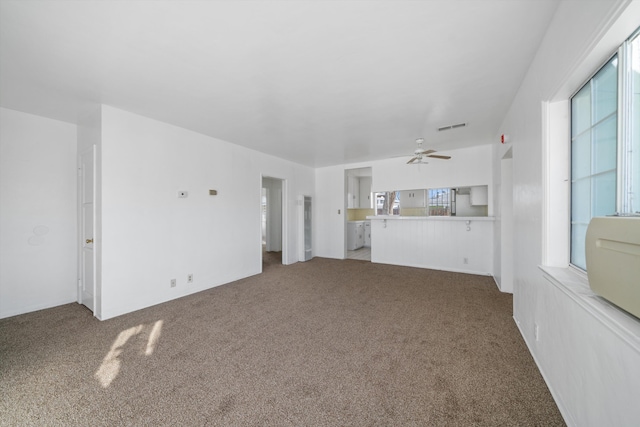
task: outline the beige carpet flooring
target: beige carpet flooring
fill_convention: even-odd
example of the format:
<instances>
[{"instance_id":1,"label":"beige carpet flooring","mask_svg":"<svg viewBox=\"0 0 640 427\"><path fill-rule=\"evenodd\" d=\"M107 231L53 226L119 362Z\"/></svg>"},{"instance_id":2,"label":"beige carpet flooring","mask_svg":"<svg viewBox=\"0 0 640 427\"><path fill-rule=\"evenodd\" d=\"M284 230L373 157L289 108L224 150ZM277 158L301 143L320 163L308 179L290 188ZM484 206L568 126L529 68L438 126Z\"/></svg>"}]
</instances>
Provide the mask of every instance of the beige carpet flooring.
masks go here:
<instances>
[{"instance_id":1,"label":"beige carpet flooring","mask_svg":"<svg viewBox=\"0 0 640 427\"><path fill-rule=\"evenodd\" d=\"M308 262L285 266L267 256L263 263L265 273L100 323L81 305L72 304L0 320L0 425L127 426L546 426L565 425L512 319L512 296L499 293L491 278L486 277L367 263L316 258Z\"/></svg>"}]
</instances>

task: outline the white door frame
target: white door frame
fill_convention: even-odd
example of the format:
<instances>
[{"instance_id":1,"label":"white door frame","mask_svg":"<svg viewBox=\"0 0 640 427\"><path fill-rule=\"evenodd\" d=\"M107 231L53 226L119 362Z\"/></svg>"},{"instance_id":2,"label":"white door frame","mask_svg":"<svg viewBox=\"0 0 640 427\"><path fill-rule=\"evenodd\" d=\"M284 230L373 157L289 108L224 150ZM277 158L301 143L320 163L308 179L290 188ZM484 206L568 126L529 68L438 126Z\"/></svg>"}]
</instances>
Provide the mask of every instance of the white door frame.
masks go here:
<instances>
[{"instance_id":1,"label":"white door frame","mask_svg":"<svg viewBox=\"0 0 640 427\"><path fill-rule=\"evenodd\" d=\"M83 157L89 153L92 158L92 222L93 234L90 238L95 241L96 213L96 187L97 147L92 144L89 149L79 153L78 160L78 246L78 277L77 300L78 304L83 304L83 290L85 283L85 256L84 254L88 244L85 240L88 236L85 236L84 196L85 174L83 163ZM94 242L91 242L91 251L92 275L91 280L93 289L91 291L92 298L91 307L87 307L95 314L96 310L96 252Z\"/></svg>"},{"instance_id":2,"label":"white door frame","mask_svg":"<svg viewBox=\"0 0 640 427\"><path fill-rule=\"evenodd\" d=\"M513 241L514 237L513 220L513 171L512 148L511 146L500 160L500 170L501 190L500 201L501 205L500 210L501 219L500 224L501 229L500 250L500 270L500 289L502 292L513 293L514 267L513 265L514 261L513 254L514 246Z\"/></svg>"}]
</instances>

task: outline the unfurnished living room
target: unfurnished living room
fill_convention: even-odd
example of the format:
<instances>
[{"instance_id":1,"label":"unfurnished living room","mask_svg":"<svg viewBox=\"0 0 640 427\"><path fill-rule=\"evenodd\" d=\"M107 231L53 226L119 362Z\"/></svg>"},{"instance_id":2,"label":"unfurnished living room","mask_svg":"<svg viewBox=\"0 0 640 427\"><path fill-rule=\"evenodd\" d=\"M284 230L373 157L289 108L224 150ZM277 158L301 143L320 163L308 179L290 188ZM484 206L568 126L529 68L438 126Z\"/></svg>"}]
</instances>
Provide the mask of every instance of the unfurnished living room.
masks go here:
<instances>
[{"instance_id":1,"label":"unfurnished living room","mask_svg":"<svg viewBox=\"0 0 640 427\"><path fill-rule=\"evenodd\" d=\"M44 425L503 426L635 426L640 418L640 52L640 0L436 0L412 1L0 0L0 426Z\"/></svg>"}]
</instances>

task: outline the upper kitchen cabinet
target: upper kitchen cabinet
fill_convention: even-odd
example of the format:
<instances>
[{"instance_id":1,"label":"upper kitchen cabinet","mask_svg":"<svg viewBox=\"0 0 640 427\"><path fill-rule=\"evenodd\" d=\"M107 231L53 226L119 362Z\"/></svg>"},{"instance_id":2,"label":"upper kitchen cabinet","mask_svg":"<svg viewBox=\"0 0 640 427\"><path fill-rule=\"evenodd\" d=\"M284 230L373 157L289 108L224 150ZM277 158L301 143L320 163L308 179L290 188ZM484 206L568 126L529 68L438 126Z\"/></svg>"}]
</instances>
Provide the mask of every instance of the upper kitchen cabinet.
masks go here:
<instances>
[{"instance_id":1,"label":"upper kitchen cabinet","mask_svg":"<svg viewBox=\"0 0 640 427\"><path fill-rule=\"evenodd\" d=\"M426 205L426 190L404 190L400 191L400 198L399 196L400 203L401 208L424 208Z\"/></svg>"},{"instance_id":2,"label":"upper kitchen cabinet","mask_svg":"<svg viewBox=\"0 0 640 427\"><path fill-rule=\"evenodd\" d=\"M372 190L372 177L359 177L359 208L364 209L373 209Z\"/></svg>"},{"instance_id":3,"label":"upper kitchen cabinet","mask_svg":"<svg viewBox=\"0 0 640 427\"><path fill-rule=\"evenodd\" d=\"M488 205L488 186L474 186L470 188L470 205L475 206L481 206Z\"/></svg>"},{"instance_id":4,"label":"upper kitchen cabinet","mask_svg":"<svg viewBox=\"0 0 640 427\"><path fill-rule=\"evenodd\" d=\"M371 168L359 168L346 171L347 191L347 208L352 209L373 209L372 186L372 173Z\"/></svg>"},{"instance_id":5,"label":"upper kitchen cabinet","mask_svg":"<svg viewBox=\"0 0 640 427\"><path fill-rule=\"evenodd\" d=\"M352 176L347 176L347 208L358 208L360 204L360 185L358 177Z\"/></svg>"}]
</instances>

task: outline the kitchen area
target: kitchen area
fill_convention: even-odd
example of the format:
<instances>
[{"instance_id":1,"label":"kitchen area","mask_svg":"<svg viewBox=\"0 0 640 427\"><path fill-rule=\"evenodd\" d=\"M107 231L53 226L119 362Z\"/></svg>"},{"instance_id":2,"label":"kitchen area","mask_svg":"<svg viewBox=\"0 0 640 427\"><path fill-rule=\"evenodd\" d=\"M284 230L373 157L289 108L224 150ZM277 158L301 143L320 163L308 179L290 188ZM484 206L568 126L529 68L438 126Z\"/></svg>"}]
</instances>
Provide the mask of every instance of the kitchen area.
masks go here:
<instances>
[{"instance_id":1,"label":"kitchen area","mask_svg":"<svg viewBox=\"0 0 640 427\"><path fill-rule=\"evenodd\" d=\"M347 215L346 228L346 258L373 262L461 272L476 274L491 274L493 267L493 217L489 215L489 190L487 185L476 185L452 187L383 191L373 192L371 168L345 170Z\"/></svg>"},{"instance_id":2,"label":"kitchen area","mask_svg":"<svg viewBox=\"0 0 640 427\"><path fill-rule=\"evenodd\" d=\"M375 214L372 187L372 172L371 168L360 168L346 171L347 191L346 190L347 206L347 220L346 237L347 259L351 259L371 261L371 220L367 218Z\"/></svg>"}]
</instances>

